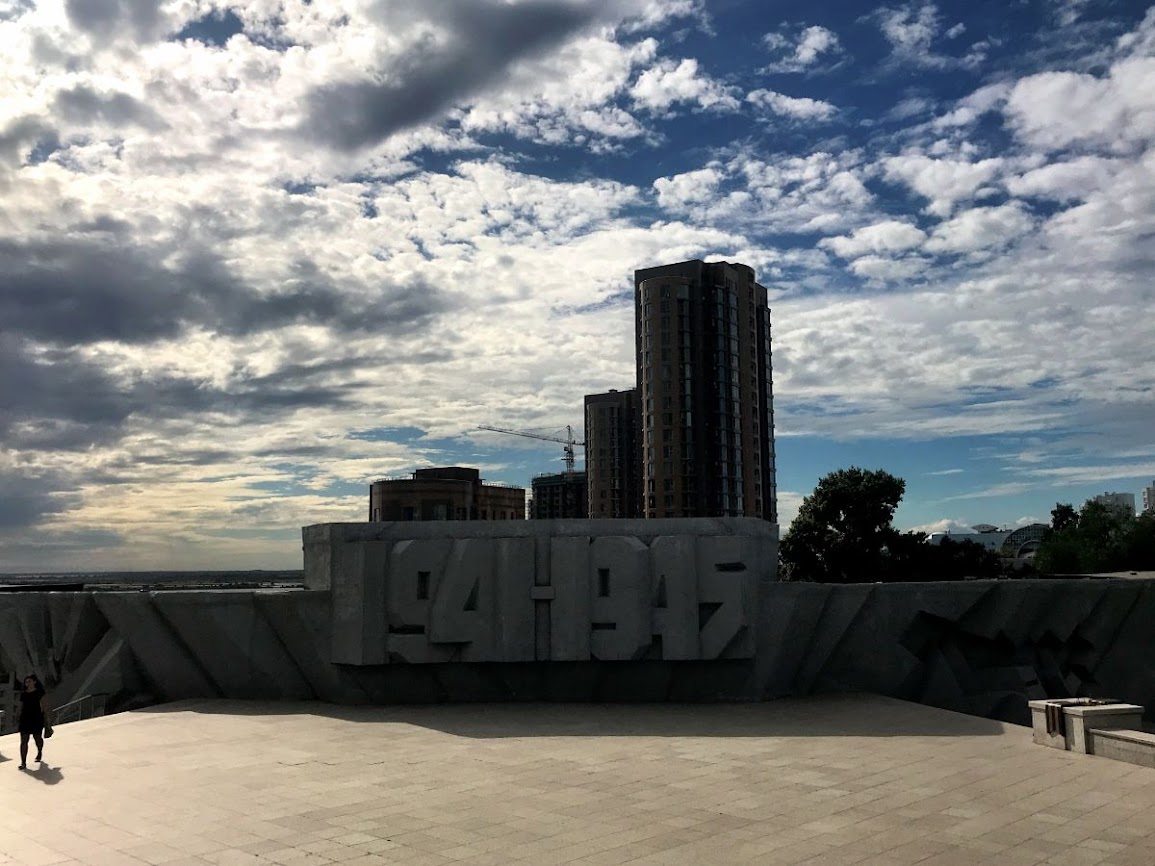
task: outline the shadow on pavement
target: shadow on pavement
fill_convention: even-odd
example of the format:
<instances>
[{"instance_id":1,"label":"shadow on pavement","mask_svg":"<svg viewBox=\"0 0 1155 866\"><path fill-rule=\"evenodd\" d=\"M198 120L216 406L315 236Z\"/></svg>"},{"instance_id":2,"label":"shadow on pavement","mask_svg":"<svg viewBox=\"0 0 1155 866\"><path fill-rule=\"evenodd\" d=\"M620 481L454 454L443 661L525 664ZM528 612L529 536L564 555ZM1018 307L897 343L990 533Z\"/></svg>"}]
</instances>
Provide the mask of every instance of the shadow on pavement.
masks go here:
<instances>
[{"instance_id":1,"label":"shadow on pavement","mask_svg":"<svg viewBox=\"0 0 1155 866\"><path fill-rule=\"evenodd\" d=\"M875 695L845 694L782 699L757 703L705 704L629 704L491 703L388 706L350 706L308 702L259 702L221 699L186 701L154 706L133 712L151 714L186 712L270 718L307 715L352 722L410 724L464 737L489 738L600 736L651 737L879 737L909 736L930 737L997 736L1022 727Z\"/></svg>"},{"instance_id":2,"label":"shadow on pavement","mask_svg":"<svg viewBox=\"0 0 1155 866\"><path fill-rule=\"evenodd\" d=\"M34 779L48 785L54 785L63 780L63 774L59 767L53 767L46 763L32 764L24 773Z\"/></svg>"}]
</instances>

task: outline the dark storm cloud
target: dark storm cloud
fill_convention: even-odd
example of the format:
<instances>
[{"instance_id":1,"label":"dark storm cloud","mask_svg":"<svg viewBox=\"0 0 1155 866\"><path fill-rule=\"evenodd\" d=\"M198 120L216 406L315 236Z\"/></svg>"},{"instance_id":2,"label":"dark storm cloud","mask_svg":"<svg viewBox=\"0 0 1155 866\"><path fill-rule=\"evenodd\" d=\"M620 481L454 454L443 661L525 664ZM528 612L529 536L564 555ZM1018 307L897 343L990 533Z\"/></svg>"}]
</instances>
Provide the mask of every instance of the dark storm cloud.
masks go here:
<instances>
[{"instance_id":1,"label":"dark storm cloud","mask_svg":"<svg viewBox=\"0 0 1155 866\"><path fill-rule=\"evenodd\" d=\"M52 473L28 472L0 469L0 532L32 526L41 521L46 515L63 512L80 504L79 494L61 477Z\"/></svg>"},{"instance_id":2,"label":"dark storm cloud","mask_svg":"<svg viewBox=\"0 0 1155 866\"><path fill-rule=\"evenodd\" d=\"M125 436L134 417L157 423L222 413L241 422L261 420L301 408L338 407L354 403L359 386L340 379L338 365L294 365L274 375L235 380L224 387L201 381L163 376L150 379L114 377L76 349L35 347L13 335L0 333L0 449L78 452L115 443ZM211 449L180 456L165 455L161 463L212 463L223 455ZM99 480L110 482L122 479L126 467L107 466L113 474ZM331 384L328 380L335 372L339 381Z\"/></svg>"},{"instance_id":3,"label":"dark storm cloud","mask_svg":"<svg viewBox=\"0 0 1155 866\"><path fill-rule=\"evenodd\" d=\"M377 287L375 293L340 292L317 267L304 261L296 279L275 296L264 296L234 276L216 256L203 252L182 255L177 264L161 265L163 253L134 247L128 240L125 224L99 216L86 227L92 233L57 241L19 242L0 239L0 449L78 451L118 442L143 419L162 422L219 413L240 421L263 420L301 408L340 407L356 401L359 386L348 373L371 363L363 358L289 365L264 377L237 376L223 386L199 380L165 375L125 377L105 368L87 347L103 340L139 345L177 337L192 327L240 337L301 322L315 323L340 333L413 334L449 306L445 294L425 284ZM24 497L20 513L31 513L48 502Z\"/></svg>"},{"instance_id":4,"label":"dark storm cloud","mask_svg":"<svg viewBox=\"0 0 1155 866\"><path fill-rule=\"evenodd\" d=\"M159 0L66 0L66 9L68 17L73 26L92 35L106 38L113 37L130 29L138 39L154 38L162 33L163 25Z\"/></svg>"},{"instance_id":5,"label":"dark storm cloud","mask_svg":"<svg viewBox=\"0 0 1155 866\"><path fill-rule=\"evenodd\" d=\"M45 343L74 345L109 340L138 344L177 336L192 325L231 335L243 335L303 322L329 326L341 331L409 332L449 307L444 294L422 283L383 289L375 299L353 300L339 291L324 274L313 272L278 294L261 295L235 276L217 256L205 251L185 252L176 264L162 264L159 254L101 238L73 238L56 241L19 242L0 239L0 270L4 285L0 295L0 329ZM111 220L102 227L115 238L117 224Z\"/></svg>"},{"instance_id":6,"label":"dark storm cloud","mask_svg":"<svg viewBox=\"0 0 1155 866\"><path fill-rule=\"evenodd\" d=\"M80 450L112 441L119 437L120 426L131 410L118 384L103 371L65 351L51 350L34 350L17 336L0 332L0 444L18 448Z\"/></svg>"},{"instance_id":7,"label":"dark storm cloud","mask_svg":"<svg viewBox=\"0 0 1155 866\"><path fill-rule=\"evenodd\" d=\"M346 82L317 88L308 95L308 115L300 131L337 149L349 151L383 141L395 133L435 118L459 101L477 93L500 80L514 61L544 51L595 20L600 4L533 0L517 3L442 0L423 9L448 31L447 43L414 45L408 57L389 70L385 81Z\"/></svg>"},{"instance_id":8,"label":"dark storm cloud","mask_svg":"<svg viewBox=\"0 0 1155 866\"><path fill-rule=\"evenodd\" d=\"M121 92L101 93L86 85L78 85L68 90L61 91L55 96L54 106L55 112L68 121L81 124L101 122L118 127L135 124L154 130L163 129L166 125L153 110L130 95Z\"/></svg>"}]
</instances>

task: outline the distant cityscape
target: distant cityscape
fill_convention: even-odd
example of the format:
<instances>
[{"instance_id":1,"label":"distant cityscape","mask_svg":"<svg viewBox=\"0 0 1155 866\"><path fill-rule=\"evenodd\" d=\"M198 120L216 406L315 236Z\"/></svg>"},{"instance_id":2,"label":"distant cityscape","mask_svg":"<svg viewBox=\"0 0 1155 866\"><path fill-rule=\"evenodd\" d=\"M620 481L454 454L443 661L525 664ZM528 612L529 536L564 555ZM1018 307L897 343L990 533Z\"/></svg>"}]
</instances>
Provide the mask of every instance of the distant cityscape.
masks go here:
<instances>
[{"instance_id":1,"label":"distant cityscape","mask_svg":"<svg viewBox=\"0 0 1155 866\"><path fill-rule=\"evenodd\" d=\"M740 263L689 261L636 270L634 274L636 379L632 387L584 396L584 440L488 426L482 429L560 443L566 448L566 471L534 476L528 506L523 487L486 483L474 467L417 468L410 477L378 480L370 485L369 521L627 518L751 516L778 523L771 326L767 290L757 282L753 269ZM933 532L928 540L971 540L1016 559L1031 555L1049 525L1036 523L1012 528L979 523L969 531ZM1107 492L1092 500L1135 516L1137 499L1133 493ZM1141 512L1155 512L1155 480L1140 493ZM574 467L574 448L585 447L585 469Z\"/></svg>"},{"instance_id":2,"label":"distant cityscape","mask_svg":"<svg viewBox=\"0 0 1155 866\"><path fill-rule=\"evenodd\" d=\"M633 387L584 396L584 442L492 427L485 429L560 442L567 446L567 471L534 477L529 515L532 519L593 518L757 517L777 524L771 325L767 289L756 281L754 269L742 264L693 260L634 271L636 377ZM370 485L369 522L404 520L492 520L525 519L527 512L523 488L483 483L478 470L466 467L420 468L409 478L379 480ZM573 467L573 447L585 447L585 471Z\"/></svg>"}]
</instances>

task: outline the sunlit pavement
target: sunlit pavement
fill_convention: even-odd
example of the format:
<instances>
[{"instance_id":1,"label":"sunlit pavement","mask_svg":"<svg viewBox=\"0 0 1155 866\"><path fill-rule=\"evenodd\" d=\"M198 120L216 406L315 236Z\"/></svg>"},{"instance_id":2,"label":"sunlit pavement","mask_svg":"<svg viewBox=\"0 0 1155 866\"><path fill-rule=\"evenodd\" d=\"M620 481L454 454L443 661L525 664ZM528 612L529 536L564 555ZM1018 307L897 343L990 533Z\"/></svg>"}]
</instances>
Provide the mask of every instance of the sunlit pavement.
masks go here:
<instances>
[{"instance_id":1,"label":"sunlit pavement","mask_svg":"<svg viewBox=\"0 0 1155 866\"><path fill-rule=\"evenodd\" d=\"M1027 729L871 696L847 696L736 705L470 705L388 708L219 701L187 702L60 726L45 748L46 763L19 772L17 735L0 737L0 863L35 864L448 864L802 864L1086 864L1150 866L1155 863L1155 770L1033 745Z\"/></svg>"}]
</instances>

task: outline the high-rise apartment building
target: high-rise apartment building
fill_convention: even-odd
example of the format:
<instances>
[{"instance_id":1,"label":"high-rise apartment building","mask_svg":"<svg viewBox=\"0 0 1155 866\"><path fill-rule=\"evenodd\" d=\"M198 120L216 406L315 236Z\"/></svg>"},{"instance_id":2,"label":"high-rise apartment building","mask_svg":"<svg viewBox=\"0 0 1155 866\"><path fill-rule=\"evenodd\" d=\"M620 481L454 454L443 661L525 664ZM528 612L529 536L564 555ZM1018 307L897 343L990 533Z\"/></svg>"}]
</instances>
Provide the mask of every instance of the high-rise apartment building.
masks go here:
<instances>
[{"instance_id":1,"label":"high-rise apartment building","mask_svg":"<svg viewBox=\"0 0 1155 866\"><path fill-rule=\"evenodd\" d=\"M585 396L585 447L589 518L634 518L643 516L640 501L641 479L638 393L636 388Z\"/></svg>"},{"instance_id":2,"label":"high-rise apartment building","mask_svg":"<svg viewBox=\"0 0 1155 866\"><path fill-rule=\"evenodd\" d=\"M1155 514L1155 481L1153 481L1151 486L1143 488L1142 493L1142 509L1144 513L1151 513Z\"/></svg>"},{"instance_id":3,"label":"high-rise apartment building","mask_svg":"<svg viewBox=\"0 0 1155 866\"><path fill-rule=\"evenodd\" d=\"M635 271L635 302L637 374L642 453L642 515L647 517L754 516L777 522L770 314L766 288L756 283L754 271L746 265L695 260Z\"/></svg>"}]
</instances>

